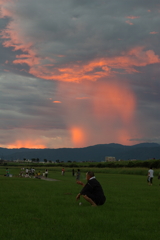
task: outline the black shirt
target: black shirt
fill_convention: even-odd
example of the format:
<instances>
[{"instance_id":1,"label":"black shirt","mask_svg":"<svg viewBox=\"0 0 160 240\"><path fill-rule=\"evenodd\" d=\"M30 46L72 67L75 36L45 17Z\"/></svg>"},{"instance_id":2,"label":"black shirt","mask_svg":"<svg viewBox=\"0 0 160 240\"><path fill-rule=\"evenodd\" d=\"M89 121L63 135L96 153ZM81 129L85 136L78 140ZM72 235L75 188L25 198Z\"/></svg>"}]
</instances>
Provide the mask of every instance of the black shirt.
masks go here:
<instances>
[{"instance_id":1,"label":"black shirt","mask_svg":"<svg viewBox=\"0 0 160 240\"><path fill-rule=\"evenodd\" d=\"M90 178L83 188L80 193L82 195L86 195L92 199L97 205L102 205L105 201L106 199L102 188L99 182L94 178L91 179Z\"/></svg>"}]
</instances>

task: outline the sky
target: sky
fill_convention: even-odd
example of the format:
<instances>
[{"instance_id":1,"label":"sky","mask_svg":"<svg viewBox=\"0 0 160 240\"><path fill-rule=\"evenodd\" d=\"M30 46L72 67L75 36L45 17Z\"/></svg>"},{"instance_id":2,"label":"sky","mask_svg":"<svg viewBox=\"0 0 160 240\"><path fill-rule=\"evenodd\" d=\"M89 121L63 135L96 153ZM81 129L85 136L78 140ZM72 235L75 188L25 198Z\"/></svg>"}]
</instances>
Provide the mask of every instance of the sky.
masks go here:
<instances>
[{"instance_id":1,"label":"sky","mask_svg":"<svg viewBox=\"0 0 160 240\"><path fill-rule=\"evenodd\" d=\"M0 0L0 147L13 148L78 148L100 144L117 143L125 145L133 145L144 142L151 142L160 143L160 6L159 0L111 0L28 0Z\"/></svg>"}]
</instances>

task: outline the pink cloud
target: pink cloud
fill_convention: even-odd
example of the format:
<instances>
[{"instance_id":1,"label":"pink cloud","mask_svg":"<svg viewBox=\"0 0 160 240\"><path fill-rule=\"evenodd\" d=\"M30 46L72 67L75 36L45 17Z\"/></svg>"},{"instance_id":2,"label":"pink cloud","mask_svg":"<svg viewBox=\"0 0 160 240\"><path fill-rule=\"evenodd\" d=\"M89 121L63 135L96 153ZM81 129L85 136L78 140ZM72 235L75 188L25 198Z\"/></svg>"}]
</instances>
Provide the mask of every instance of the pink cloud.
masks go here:
<instances>
[{"instance_id":1,"label":"pink cloud","mask_svg":"<svg viewBox=\"0 0 160 240\"><path fill-rule=\"evenodd\" d=\"M96 90L94 94L95 98L94 99L94 112L95 116L99 119L104 119L107 115L107 119L113 120L118 118L120 120L124 122L128 122L132 118L135 108L136 104L136 100L133 93L127 88L118 83L118 81L114 83L111 82L98 84ZM124 107L125 104L125 109Z\"/></svg>"},{"instance_id":2,"label":"pink cloud","mask_svg":"<svg viewBox=\"0 0 160 240\"><path fill-rule=\"evenodd\" d=\"M66 114L65 118L66 122L67 129L69 130L72 141L74 147L82 147L88 145L93 145L97 143L97 142L101 143L120 142L128 145L132 143L128 140L138 132L140 136L140 131L138 131L137 126L133 123L135 115L136 107L136 98L133 92L129 87L127 83L120 83L115 80L103 83L98 81L94 83L93 82L71 83L60 83L57 94L58 96L60 91L65 97L63 104ZM88 96L85 101L72 101L73 98L81 93L82 89L84 94Z\"/></svg>"},{"instance_id":3,"label":"pink cloud","mask_svg":"<svg viewBox=\"0 0 160 240\"><path fill-rule=\"evenodd\" d=\"M159 63L160 63L159 55L155 55L154 51L150 50L145 51L143 47L136 47L127 52L123 52L120 56L113 57L107 58L109 57L99 58L95 59L87 63L83 64L84 63L78 64L70 64L69 62L67 67L62 65L57 68L49 69L46 67L42 65L42 67L39 63L38 65L34 65L31 67L29 72L38 77L41 78L53 80L65 81L70 82L77 82L85 80L95 81L101 78L108 76L112 76L114 73L111 68L124 69L126 73L132 73L136 72L135 67L142 66L146 66L150 64ZM96 68L100 68L103 70L101 71L97 71Z\"/></svg>"},{"instance_id":4,"label":"pink cloud","mask_svg":"<svg viewBox=\"0 0 160 240\"><path fill-rule=\"evenodd\" d=\"M130 25L135 25L128 20L126 21L125 22Z\"/></svg>"},{"instance_id":5,"label":"pink cloud","mask_svg":"<svg viewBox=\"0 0 160 240\"><path fill-rule=\"evenodd\" d=\"M53 103L61 103L61 101L53 101Z\"/></svg>"},{"instance_id":6,"label":"pink cloud","mask_svg":"<svg viewBox=\"0 0 160 240\"><path fill-rule=\"evenodd\" d=\"M160 32L152 31L154 32L150 32L150 34L158 34Z\"/></svg>"},{"instance_id":7,"label":"pink cloud","mask_svg":"<svg viewBox=\"0 0 160 240\"><path fill-rule=\"evenodd\" d=\"M136 19L141 17L138 16L128 16L125 18L132 19Z\"/></svg>"},{"instance_id":8,"label":"pink cloud","mask_svg":"<svg viewBox=\"0 0 160 240\"><path fill-rule=\"evenodd\" d=\"M12 0L0 0L1 7L0 5L1 9L0 16L2 18L7 17L11 17L12 16L12 12L8 7L7 3L13 3L16 1Z\"/></svg>"},{"instance_id":9,"label":"pink cloud","mask_svg":"<svg viewBox=\"0 0 160 240\"><path fill-rule=\"evenodd\" d=\"M78 147L79 145L79 147L84 145L86 141L86 136L87 138L84 128L80 127L74 127L74 126L70 129L71 133L71 138L74 145Z\"/></svg>"},{"instance_id":10,"label":"pink cloud","mask_svg":"<svg viewBox=\"0 0 160 240\"><path fill-rule=\"evenodd\" d=\"M127 52L121 53L121 55L114 57L110 57L98 58L91 61L87 63L77 63L71 64L69 63L64 66L62 65L55 67L53 63L54 59L48 58L47 56L44 58L38 57L33 47L34 43L30 43L24 44L17 34L11 30L7 30L3 32L3 38L8 38L8 34L9 35L10 40L5 41L4 44L5 47L13 46L14 50L18 50L18 49L22 50L25 54L17 55L16 58L18 58L12 62L15 64L27 64L30 68L29 73L37 77L45 79L64 81L75 82L86 80L95 81L99 79L107 76L111 76L114 72L111 70L112 68L123 69L128 73L132 73L137 71L133 67L140 66L145 66L149 64L160 63L159 56L155 54L152 50L145 51L143 47L138 47L134 48ZM103 70L101 71L94 70L99 66ZM44 60L52 63L44 64ZM152 58L150 57L152 54Z\"/></svg>"},{"instance_id":11,"label":"pink cloud","mask_svg":"<svg viewBox=\"0 0 160 240\"><path fill-rule=\"evenodd\" d=\"M86 62L79 62L79 61L72 63L69 62L65 64L56 64L55 56L51 57L47 56L43 56L39 54L39 50L37 46L37 40L31 38L31 36L26 36L25 30L23 30L20 23L17 19L16 15L10 8L8 13L5 9L8 9L7 5L4 4L2 10L2 16L6 15L10 16L11 14L13 20L8 25L6 29L2 31L3 45L5 47L12 47L14 51L21 50L23 53L19 55L16 55L16 59L12 62L15 64L27 64L29 67L29 73L39 78L50 80L55 80L67 82L94 81L106 77L110 77L117 74L116 69L124 69L123 74L128 73L132 74L138 71L134 67L146 66L150 64L159 63L160 61L159 56L155 54L152 50L145 51L143 46L138 46L125 52L123 52L116 56L110 58L106 56L102 58L96 58L90 61ZM138 16L128 16L125 18L133 19L138 18ZM129 20L125 23L133 25ZM58 55L58 57L64 57L64 55ZM154 34L158 32L152 32L149 34Z\"/></svg>"},{"instance_id":12,"label":"pink cloud","mask_svg":"<svg viewBox=\"0 0 160 240\"><path fill-rule=\"evenodd\" d=\"M87 99L89 99L89 97L76 97L76 99L82 100Z\"/></svg>"}]
</instances>

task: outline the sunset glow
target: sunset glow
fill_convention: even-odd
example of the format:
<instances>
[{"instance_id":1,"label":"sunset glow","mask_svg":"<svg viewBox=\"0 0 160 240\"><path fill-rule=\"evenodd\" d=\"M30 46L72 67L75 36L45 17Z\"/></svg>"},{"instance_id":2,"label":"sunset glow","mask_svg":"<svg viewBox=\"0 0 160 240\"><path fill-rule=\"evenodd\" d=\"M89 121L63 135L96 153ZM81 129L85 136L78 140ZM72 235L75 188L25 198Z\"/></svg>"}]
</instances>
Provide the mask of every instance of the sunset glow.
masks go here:
<instances>
[{"instance_id":1,"label":"sunset glow","mask_svg":"<svg viewBox=\"0 0 160 240\"><path fill-rule=\"evenodd\" d=\"M135 25L133 23L128 20L126 21L125 22L130 25Z\"/></svg>"},{"instance_id":2,"label":"sunset glow","mask_svg":"<svg viewBox=\"0 0 160 240\"><path fill-rule=\"evenodd\" d=\"M11 148L9 149L16 148L24 148L37 149L46 148L46 146L42 144L41 144L39 140L18 140L13 143L7 145L7 148Z\"/></svg>"},{"instance_id":3,"label":"sunset glow","mask_svg":"<svg viewBox=\"0 0 160 240\"><path fill-rule=\"evenodd\" d=\"M145 50L143 46L138 46L133 48L128 51L120 53L120 55L108 58L106 55L102 58L96 58L88 62L82 63L83 62L75 63L69 63L64 65L58 66L54 65L58 59L53 57L48 57L38 56L34 46L36 43L26 38L24 34L18 29L20 28L19 23L13 21L8 27L7 29L2 31L2 38L4 39L3 46L6 47L13 47L15 51L20 50L26 54L16 55L16 59L12 61L15 64L27 64L29 67L29 73L35 76L43 79L52 80L65 81L69 82L90 81L96 81L101 78L111 76L116 73L116 72L111 69L115 68L120 69L124 69L124 73L132 73L136 72L135 67L138 66L145 66L149 64L158 63L160 62L159 56L156 56L153 50ZM135 16L129 16L126 18L132 19L139 18ZM132 25L134 24L127 19L126 23ZM150 32L150 34L156 34L159 32ZM153 55L151 60L150 55Z\"/></svg>"},{"instance_id":4,"label":"sunset glow","mask_svg":"<svg viewBox=\"0 0 160 240\"><path fill-rule=\"evenodd\" d=\"M150 34L158 34L158 32L152 31L154 32L150 32Z\"/></svg>"},{"instance_id":5,"label":"sunset glow","mask_svg":"<svg viewBox=\"0 0 160 240\"><path fill-rule=\"evenodd\" d=\"M111 76L116 73L111 68L123 69L127 73L133 74L132 73L136 72L134 67L139 66L144 66L155 63L160 63L160 58L151 50L144 51L144 47L136 47L122 54L122 55L111 58L107 58L96 59L86 64L87 65L79 64L80 65L75 64L69 65L67 69L62 67L58 69L54 68L54 70L49 69L41 63L40 59L34 57L35 54L29 58L24 60L22 59L12 61L14 64L21 63L19 64L27 63L30 67L29 72L37 77L45 79L72 82L76 82L88 80L91 81L96 81L102 77ZM101 69L101 71L96 71L97 67Z\"/></svg>"},{"instance_id":6,"label":"sunset glow","mask_svg":"<svg viewBox=\"0 0 160 240\"><path fill-rule=\"evenodd\" d=\"M136 19L141 17L138 16L128 16L125 18L132 19Z\"/></svg>"},{"instance_id":7,"label":"sunset glow","mask_svg":"<svg viewBox=\"0 0 160 240\"><path fill-rule=\"evenodd\" d=\"M53 101L53 103L61 103L61 101Z\"/></svg>"},{"instance_id":8,"label":"sunset glow","mask_svg":"<svg viewBox=\"0 0 160 240\"><path fill-rule=\"evenodd\" d=\"M136 106L136 101L135 97L131 91L123 86L115 82L115 83L100 84L98 85L95 93L95 97L94 106L95 116L98 118L104 118L112 120L117 119L121 120L124 122L129 122L132 117L134 113Z\"/></svg>"},{"instance_id":9,"label":"sunset glow","mask_svg":"<svg viewBox=\"0 0 160 240\"><path fill-rule=\"evenodd\" d=\"M81 146L85 141L85 136L84 132L81 128L75 127L71 129L72 140L75 147Z\"/></svg>"}]
</instances>

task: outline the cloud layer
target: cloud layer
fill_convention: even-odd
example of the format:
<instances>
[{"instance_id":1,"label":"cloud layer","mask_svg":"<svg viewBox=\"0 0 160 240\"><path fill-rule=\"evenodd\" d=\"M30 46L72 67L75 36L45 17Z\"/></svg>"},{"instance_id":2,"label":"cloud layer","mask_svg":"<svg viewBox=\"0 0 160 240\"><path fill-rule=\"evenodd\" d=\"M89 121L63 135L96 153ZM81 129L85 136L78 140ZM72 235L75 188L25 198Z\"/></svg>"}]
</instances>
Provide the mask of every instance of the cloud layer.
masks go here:
<instances>
[{"instance_id":1,"label":"cloud layer","mask_svg":"<svg viewBox=\"0 0 160 240\"><path fill-rule=\"evenodd\" d=\"M35 0L0 0L0 82L1 86L0 103L0 132L1 136L0 145L7 147L48 147L52 148L63 147L81 147L95 144L115 142L130 145L144 141L160 142L159 128L160 116L158 110L160 106L159 92L160 88L160 49L159 45L160 7L159 1L134 1L130 2L114 0L110 2L93 0L81 1L71 0L67 1Z\"/></svg>"}]
</instances>

